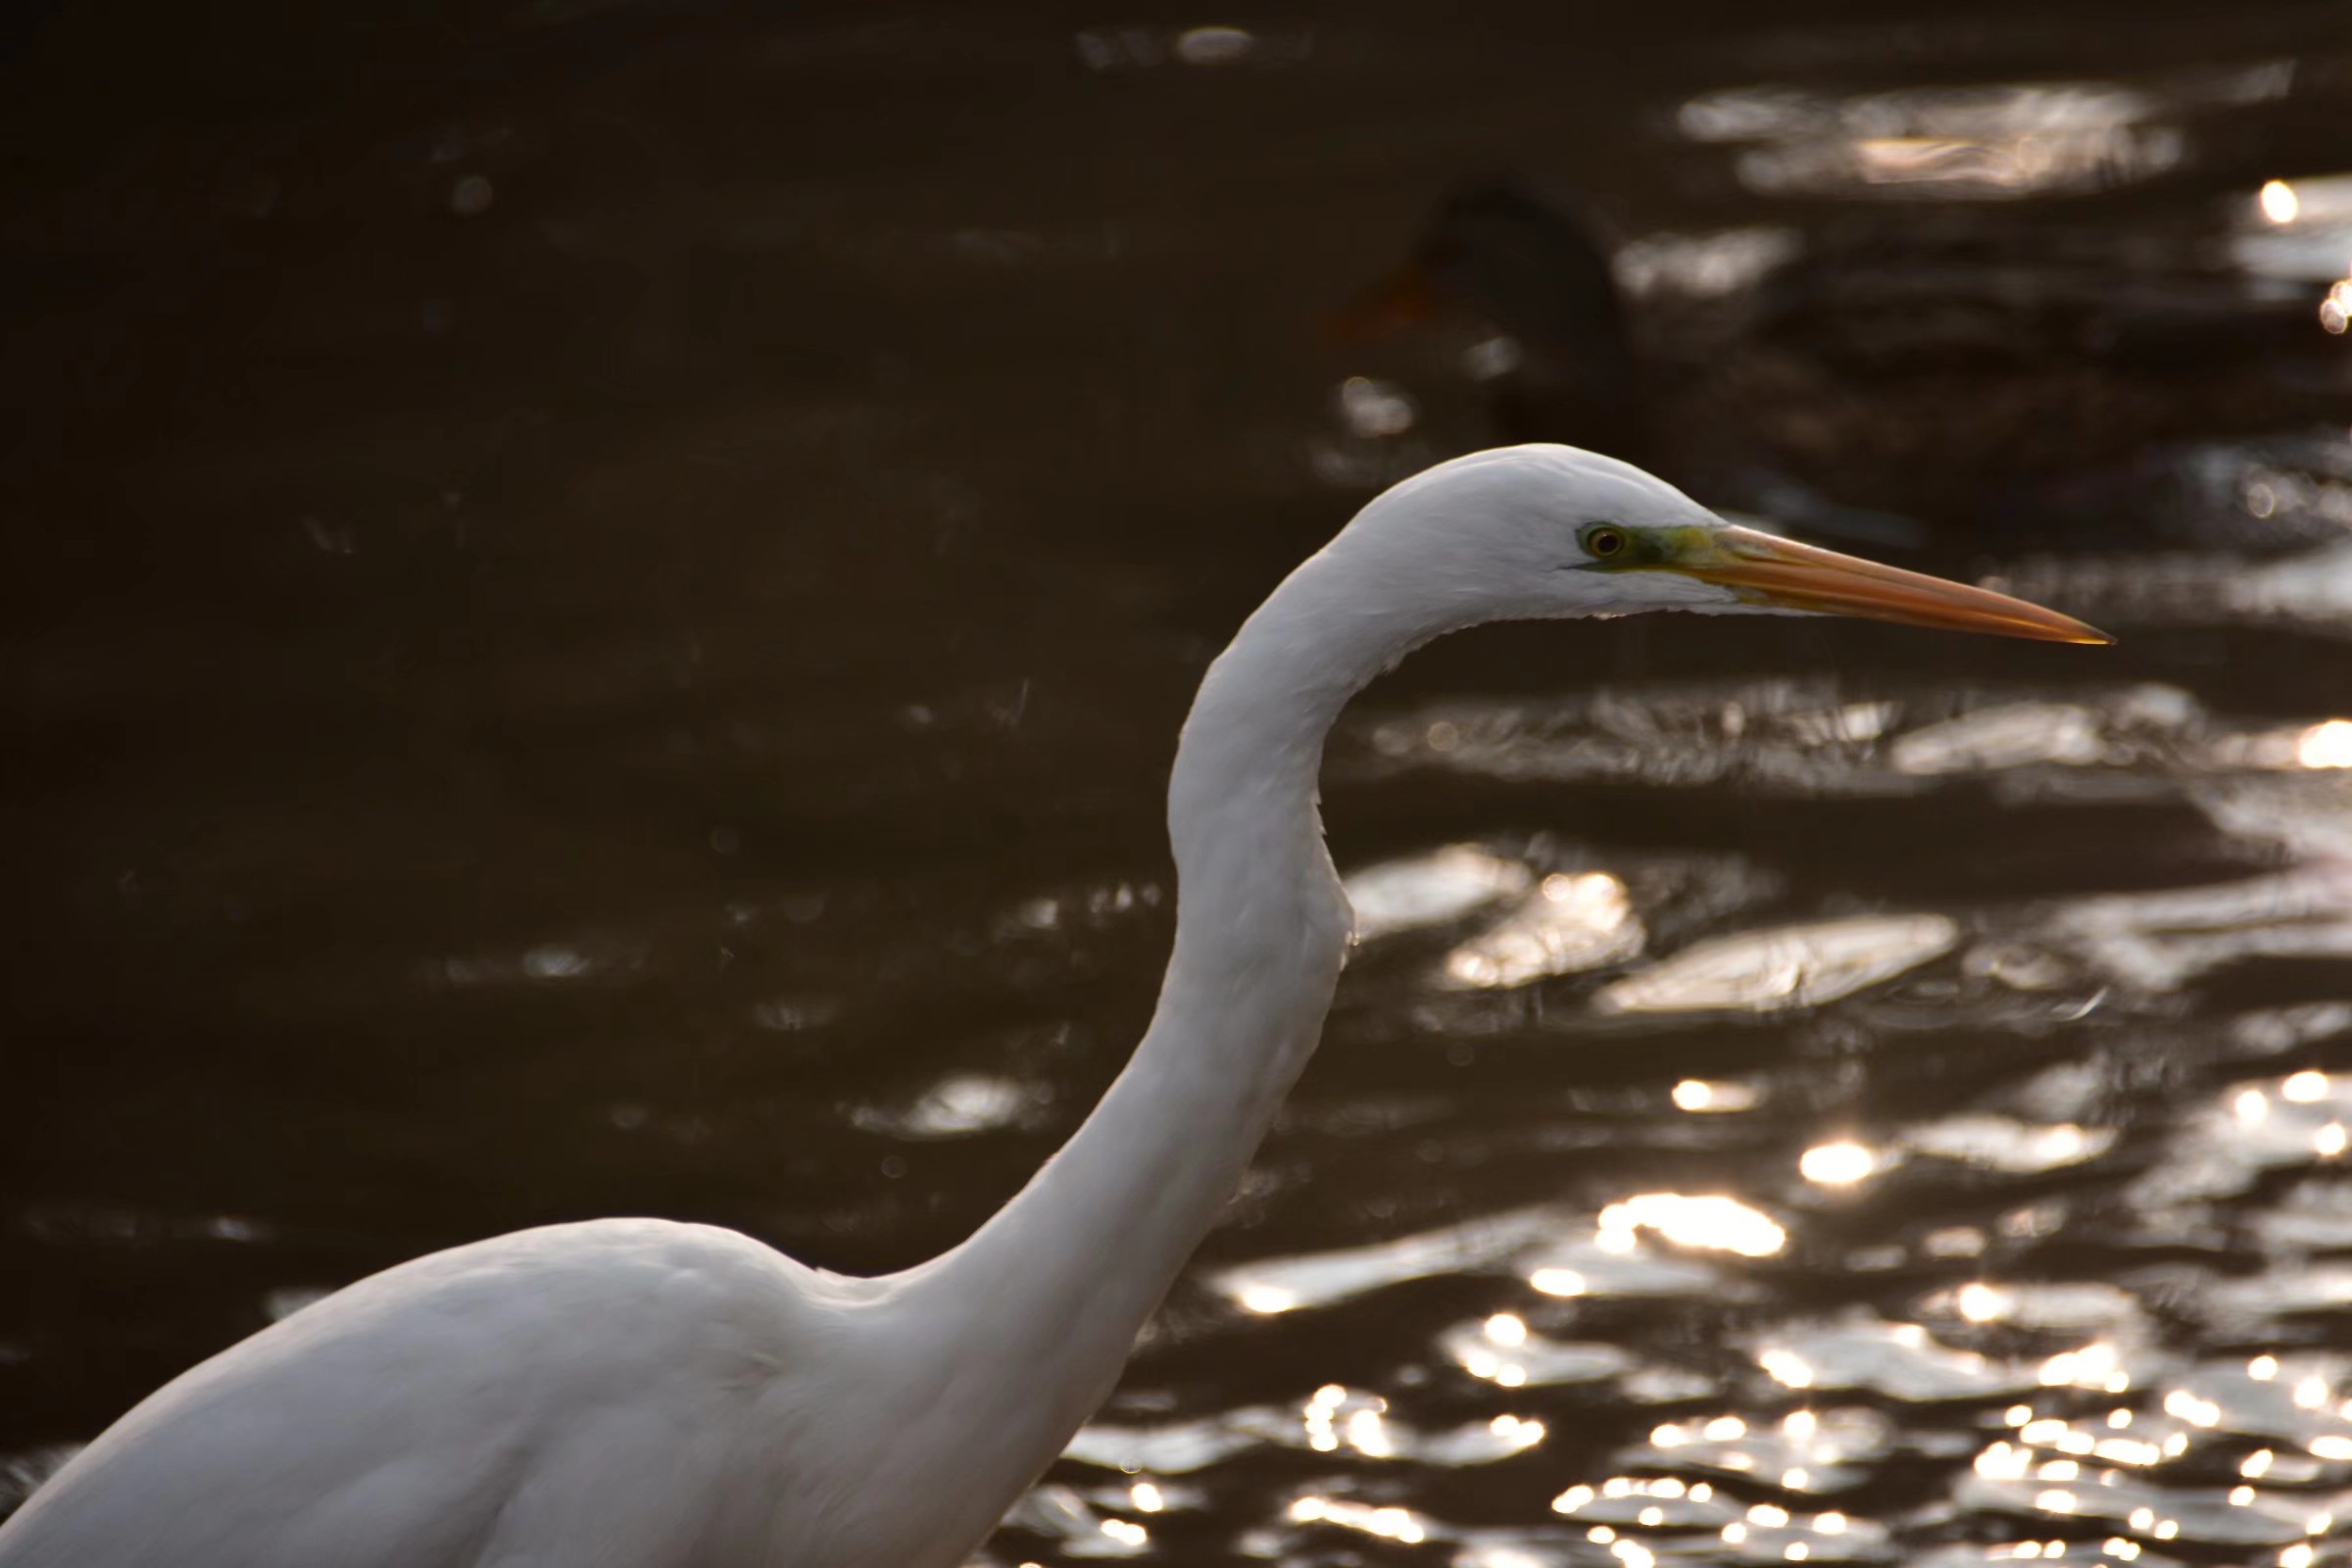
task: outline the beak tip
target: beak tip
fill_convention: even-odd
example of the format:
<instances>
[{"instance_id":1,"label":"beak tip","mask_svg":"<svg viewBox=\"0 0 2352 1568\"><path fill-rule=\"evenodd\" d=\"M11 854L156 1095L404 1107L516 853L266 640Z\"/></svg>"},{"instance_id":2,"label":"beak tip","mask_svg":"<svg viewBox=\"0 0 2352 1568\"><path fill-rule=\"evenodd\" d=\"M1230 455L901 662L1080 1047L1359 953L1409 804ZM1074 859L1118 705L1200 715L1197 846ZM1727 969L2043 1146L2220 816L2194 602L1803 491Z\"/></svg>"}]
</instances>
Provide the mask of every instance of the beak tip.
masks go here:
<instances>
[{"instance_id":1,"label":"beak tip","mask_svg":"<svg viewBox=\"0 0 2352 1568\"><path fill-rule=\"evenodd\" d=\"M2016 598L1993 587L1965 584L1841 555L1740 525L1728 525L1717 531L1717 555L1681 568L1699 580L1729 587L1746 603L1797 612L1837 614L1942 629L2077 645L2113 646L2117 638L2071 615Z\"/></svg>"},{"instance_id":2,"label":"beak tip","mask_svg":"<svg viewBox=\"0 0 2352 1568\"><path fill-rule=\"evenodd\" d=\"M2045 612L2042 616L2031 621L2014 621L2005 626L1984 626L1960 628L2073 646L2106 647L2115 645L2118 640L2114 635L2087 623L2055 612Z\"/></svg>"}]
</instances>

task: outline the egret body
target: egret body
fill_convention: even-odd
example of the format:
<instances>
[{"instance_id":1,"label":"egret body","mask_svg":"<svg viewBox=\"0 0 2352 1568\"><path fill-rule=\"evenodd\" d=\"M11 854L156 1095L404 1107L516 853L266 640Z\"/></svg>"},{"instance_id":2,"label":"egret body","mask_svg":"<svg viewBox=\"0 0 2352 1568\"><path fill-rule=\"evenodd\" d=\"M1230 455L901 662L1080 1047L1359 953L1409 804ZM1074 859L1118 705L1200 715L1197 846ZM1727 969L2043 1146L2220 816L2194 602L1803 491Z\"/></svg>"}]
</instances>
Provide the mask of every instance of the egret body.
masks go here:
<instances>
[{"instance_id":1,"label":"egret body","mask_svg":"<svg viewBox=\"0 0 2352 1568\"><path fill-rule=\"evenodd\" d=\"M1019 1194L953 1251L893 1276L852 1279L810 1268L736 1232L650 1219L610 1219L525 1231L420 1257L351 1286L205 1361L143 1401L73 1459L0 1530L1 1568L956 1568L1110 1391L1140 1330L1228 1198L1318 1039L1348 942L1351 915L1323 844L1315 788L1324 736L1350 694L1422 642L1483 621L1656 612L1842 613L2060 641L2105 641L2080 622L1996 594L1873 565L1730 525L1636 467L1569 448L1529 445L1456 459L1387 491L1279 587L1207 671L1176 751L1167 812L1179 893L1175 945L1149 1031L1094 1113Z\"/></svg>"}]
</instances>

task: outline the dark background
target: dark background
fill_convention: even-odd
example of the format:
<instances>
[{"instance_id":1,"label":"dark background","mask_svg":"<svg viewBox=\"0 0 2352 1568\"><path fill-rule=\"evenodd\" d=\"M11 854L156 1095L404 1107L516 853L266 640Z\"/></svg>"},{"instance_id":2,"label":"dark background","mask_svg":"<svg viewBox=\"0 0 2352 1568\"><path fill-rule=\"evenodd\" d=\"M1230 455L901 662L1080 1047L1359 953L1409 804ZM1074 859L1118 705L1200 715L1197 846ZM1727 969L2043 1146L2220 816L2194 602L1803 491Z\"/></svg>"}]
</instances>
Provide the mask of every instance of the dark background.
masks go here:
<instances>
[{"instance_id":1,"label":"dark background","mask_svg":"<svg viewBox=\"0 0 2352 1568\"><path fill-rule=\"evenodd\" d=\"M1385 480L1495 436L1460 351L1484 334L1467 313L1377 342L1335 342L1323 324L1404 256L1444 191L1505 171L1583 194L1620 238L1767 223L1812 238L1853 216L2006 233L2024 213L2126 247L2119 292L2229 254L2263 181L2337 172L2352 70L2342 6L1326 6L1198 16L1160 7L547 4L55 8L12 17L0 65L0 465L13 913L0 1094L0 1450L23 1488L156 1384L318 1292L429 1249L538 1222L629 1212L722 1221L835 1269L896 1268L950 1244L1009 1194L1090 1104L1145 1020L1169 921L1158 791L1191 683L1243 612ZM1352 1304L1257 1320L1192 1279L1143 1353L1116 1418L1240 1433L1153 1529L1183 1559L1617 1560L1546 1505L1572 1483L1680 1472L1858 1522L1814 1558L1973 1562L2012 1539L2132 1539L2208 1561L2280 1560L2345 1466L2281 1467L2275 1537L2230 1536L2243 1453L2309 1443L2239 1401L2180 1466L2137 1476L2184 1530L2039 1509L1970 1470L2019 1391L1926 1394L1857 1351L1851 1477L1818 1485L1640 1455L1659 1422L1788 1413L1747 1348L1864 1315L2020 1364L2104 1334L2160 1408L2165 1377L2343 1340L2328 1255L2352 1242L2319 1153L2222 1155L2209 1125L2247 1082L2328 1065L2346 998L2341 794L2295 739L2346 708L2338 420L2213 432L2223 484L2073 531L2063 505L2007 527L1927 497L1904 562L2023 581L2126 637L2105 655L1810 622L1511 627L1433 651L1379 687L1335 743L1329 808L1342 869L1472 840L1536 869L1621 874L1664 953L1783 922L1944 910L1963 936L1900 985L1806 1007L1602 1021L1586 974L1487 993L1444 985L1444 940L1366 951L1320 1059L1203 1267L1364 1244L1557 1203L1568 1231L1634 1192L1735 1193L1789 1227L1789 1250L1728 1287L1533 1306L1466 1243ZM2172 161L2001 203L1881 190L1762 188L1736 145L1691 139L1692 97L1761 83L1821 96L2034 81L2123 83L2179 141ZM1435 1442L1395 1458L1299 1446L1298 1409L1328 1382L1389 1397L1408 1430L1540 1415L1551 1439L1482 1469ZM1633 1358L1592 1382L1506 1392L1464 1378L1446 1327L1501 1310ZM1904 1129L1966 1108L2114 1133L2111 1152L2056 1175L1928 1153ZM1129 1549L1093 1528L1126 1486L1074 1462L1003 1545L1007 1561ZM1947 1294L1979 1276L2108 1287L2107 1316L1983 1330ZM1854 1197L1799 1179L1801 1150L1848 1134L1912 1160ZM1416 1509L1446 1547L1295 1516L1306 1492ZM1923 768L1900 736L2019 704L2003 742ZM1690 1118L1667 1095L1686 1077L1763 1085L1753 1116ZM1348 376L1404 391L1404 428L1349 422ZM2243 496L2287 466L2301 514L2251 534ZM1712 1517L1675 1517L1649 1549L1727 1553ZM2204 1159L2220 1187L2151 1197L2145 1172ZM2310 339L2325 278L2273 279ZM1885 740L1808 720L1888 704ZM2284 87L2230 99L2229 80L2284 62Z\"/></svg>"}]
</instances>

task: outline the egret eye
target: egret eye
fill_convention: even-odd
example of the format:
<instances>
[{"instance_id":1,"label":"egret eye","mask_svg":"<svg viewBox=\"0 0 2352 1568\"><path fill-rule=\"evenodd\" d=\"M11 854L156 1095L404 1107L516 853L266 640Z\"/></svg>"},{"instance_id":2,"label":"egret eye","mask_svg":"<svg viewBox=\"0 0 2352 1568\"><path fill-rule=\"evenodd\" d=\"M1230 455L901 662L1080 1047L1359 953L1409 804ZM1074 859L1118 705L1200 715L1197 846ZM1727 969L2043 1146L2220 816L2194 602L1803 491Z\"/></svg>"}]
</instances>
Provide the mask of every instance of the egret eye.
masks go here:
<instances>
[{"instance_id":1,"label":"egret eye","mask_svg":"<svg viewBox=\"0 0 2352 1568\"><path fill-rule=\"evenodd\" d=\"M1590 526L1581 534L1580 542L1588 555L1595 561L1605 562L1623 555L1630 545L1629 536L1623 528L1614 524L1602 523Z\"/></svg>"}]
</instances>

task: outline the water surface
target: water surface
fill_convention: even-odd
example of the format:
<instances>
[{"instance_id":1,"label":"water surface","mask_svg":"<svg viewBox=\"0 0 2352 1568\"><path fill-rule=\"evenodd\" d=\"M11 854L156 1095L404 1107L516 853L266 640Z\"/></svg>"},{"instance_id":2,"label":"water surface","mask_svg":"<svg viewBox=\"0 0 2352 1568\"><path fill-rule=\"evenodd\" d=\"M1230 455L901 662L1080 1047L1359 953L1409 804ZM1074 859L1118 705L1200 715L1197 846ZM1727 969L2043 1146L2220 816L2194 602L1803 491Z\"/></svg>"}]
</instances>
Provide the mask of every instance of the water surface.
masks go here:
<instances>
[{"instance_id":1,"label":"water surface","mask_svg":"<svg viewBox=\"0 0 2352 1568\"><path fill-rule=\"evenodd\" d=\"M70 15L19 50L5 113L27 176L5 204L12 620L0 665L25 751L9 780L19 862L0 1242L0 1472L10 1498L167 1376L340 1284L416 1253L527 1224L619 1212L716 1220L841 1270L895 1268L950 1245L1007 1196L1091 1105L1145 1021L1172 918L1158 794L1190 686L1245 611L1384 480L1493 438L1493 331L1466 318L1343 346L1317 326L1387 267L1453 180L1510 168L1595 199L1647 342L1738 329L1771 263L1817 252L1928 296L2143 303L2200 268L2232 301L2198 331L2275 331L2286 298L2325 373L2324 291L2352 265L2338 128L2352 70L2324 9L1954 10L1900 25L1829 5L1760 23L1741 10L1209 15L490 6L434 28L291 18L235 39L193 20L140 57ZM992 1561L1901 1562L2317 1563L2352 1539L2352 456L2339 421L2261 426L2171 405L2123 513L2062 469L2006 524L1916 484L1891 555L2026 589L2123 636L2104 653L1827 623L1648 622L1500 629L1433 649L1364 696L1332 741L1326 812L1365 928L1320 1057L1110 1405L989 1547ZM1957 246L1950 277L1872 262L1887 217Z\"/></svg>"}]
</instances>

